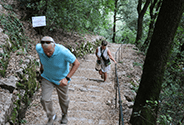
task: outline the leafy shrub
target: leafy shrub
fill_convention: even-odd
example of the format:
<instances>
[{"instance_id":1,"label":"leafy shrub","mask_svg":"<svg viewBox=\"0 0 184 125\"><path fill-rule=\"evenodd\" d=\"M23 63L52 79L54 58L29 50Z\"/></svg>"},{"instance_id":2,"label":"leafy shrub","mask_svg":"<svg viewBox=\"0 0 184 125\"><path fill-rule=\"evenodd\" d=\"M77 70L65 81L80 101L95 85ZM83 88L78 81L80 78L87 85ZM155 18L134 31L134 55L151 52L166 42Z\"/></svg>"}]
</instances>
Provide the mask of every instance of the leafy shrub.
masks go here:
<instances>
[{"instance_id":1,"label":"leafy shrub","mask_svg":"<svg viewBox=\"0 0 184 125\"><path fill-rule=\"evenodd\" d=\"M163 125L174 124L179 124L181 121L183 117L184 105L184 84L183 86L184 78L184 72L182 69L183 67L184 55L183 51L182 54L176 47L175 49L174 47L173 52L167 65L166 72L165 70L164 82L162 86L162 91L160 95L160 107L159 114L158 123ZM177 57L177 53L180 53L182 57L180 58Z\"/></svg>"}]
</instances>

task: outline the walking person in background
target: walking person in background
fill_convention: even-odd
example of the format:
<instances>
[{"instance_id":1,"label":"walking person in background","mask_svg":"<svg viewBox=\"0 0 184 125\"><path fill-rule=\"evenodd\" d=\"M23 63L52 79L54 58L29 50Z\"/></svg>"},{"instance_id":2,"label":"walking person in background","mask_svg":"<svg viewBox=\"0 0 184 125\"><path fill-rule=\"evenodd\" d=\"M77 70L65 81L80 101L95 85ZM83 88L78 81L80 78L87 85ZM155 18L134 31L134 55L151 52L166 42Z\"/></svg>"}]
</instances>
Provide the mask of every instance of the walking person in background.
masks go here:
<instances>
[{"instance_id":1,"label":"walking person in background","mask_svg":"<svg viewBox=\"0 0 184 125\"><path fill-rule=\"evenodd\" d=\"M48 119L47 125L52 125L57 116L53 108L51 98L54 88L56 88L59 100L60 107L62 111L62 115L61 124L67 124L68 121L67 114L69 104L68 89L68 84L70 81L72 76L78 68L80 64L74 55L66 48L62 45L58 44L56 44L52 38L48 36L46 36L41 39L41 43L36 44L36 50L39 56L41 65L40 69L42 78L41 87L42 90L41 95L41 103L47 115ZM70 67L69 64L73 64L70 71Z\"/></svg>"},{"instance_id":2,"label":"walking person in background","mask_svg":"<svg viewBox=\"0 0 184 125\"><path fill-rule=\"evenodd\" d=\"M110 69L110 63L111 65L110 60L110 59L116 63L117 63L113 57L112 56L110 51L107 47L108 42L105 40L103 40L101 44L101 46L99 46L96 50L97 63L101 65L102 66L98 69L95 70L99 71L99 75L100 74L102 79L104 79L104 83L106 81L107 77L107 73Z\"/></svg>"}]
</instances>

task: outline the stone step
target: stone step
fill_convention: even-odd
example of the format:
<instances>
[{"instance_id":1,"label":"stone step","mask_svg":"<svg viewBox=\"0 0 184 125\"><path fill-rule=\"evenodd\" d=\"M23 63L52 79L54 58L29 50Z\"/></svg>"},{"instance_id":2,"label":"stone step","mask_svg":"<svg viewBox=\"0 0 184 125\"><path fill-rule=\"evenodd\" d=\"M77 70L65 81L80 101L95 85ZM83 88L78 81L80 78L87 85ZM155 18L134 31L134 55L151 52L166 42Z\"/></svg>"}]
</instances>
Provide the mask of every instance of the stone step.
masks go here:
<instances>
[{"instance_id":1,"label":"stone step","mask_svg":"<svg viewBox=\"0 0 184 125\"><path fill-rule=\"evenodd\" d=\"M105 109L106 111L109 107L107 104L109 103L105 102L101 102L103 101L95 102L91 101L85 102L80 101L78 102L74 100L71 100L69 104L69 111L74 110L79 110L94 111L99 111L100 112L104 110Z\"/></svg>"},{"instance_id":2,"label":"stone step","mask_svg":"<svg viewBox=\"0 0 184 125\"><path fill-rule=\"evenodd\" d=\"M71 95L75 96L76 95L82 95L82 97L85 96L93 96L91 97L97 96L101 96L102 98L104 97L109 98L107 97L112 97L111 93L114 93L114 89L113 91L112 87L109 87L109 89L101 89L103 88L99 89L97 89L87 88L89 89L83 88L78 89L72 88L73 89L69 88L69 96ZM52 96L53 100L58 100L57 95L57 93L54 89Z\"/></svg>"},{"instance_id":3,"label":"stone step","mask_svg":"<svg viewBox=\"0 0 184 125\"><path fill-rule=\"evenodd\" d=\"M102 91L98 90L92 89L85 90L86 89L82 90L69 91L69 93L74 94L72 93L78 94L87 95L91 95L98 96L98 95L102 96L106 96L110 94L110 91L106 90L100 90Z\"/></svg>"},{"instance_id":4,"label":"stone step","mask_svg":"<svg viewBox=\"0 0 184 125\"><path fill-rule=\"evenodd\" d=\"M81 117L85 119L92 119L90 120L94 119L92 120L97 119L98 119L103 111L99 112L101 111L94 111L80 110L72 110L68 111L69 116L68 114L68 118L69 117L81 118Z\"/></svg>"},{"instance_id":5,"label":"stone step","mask_svg":"<svg viewBox=\"0 0 184 125\"><path fill-rule=\"evenodd\" d=\"M71 80L69 84L73 84L77 83L77 84L82 82L83 83L84 82L88 84L94 83L98 82L97 83L103 82L103 80L100 76L100 74L98 77L94 77L88 78L84 76L74 76L76 75L72 76Z\"/></svg>"},{"instance_id":6,"label":"stone step","mask_svg":"<svg viewBox=\"0 0 184 125\"><path fill-rule=\"evenodd\" d=\"M83 68L93 70L97 71L95 70L96 60L88 60L88 62L80 62L80 65L78 69Z\"/></svg>"},{"instance_id":7,"label":"stone step","mask_svg":"<svg viewBox=\"0 0 184 125\"><path fill-rule=\"evenodd\" d=\"M117 48L122 45L120 44L109 43L108 46L109 47L113 48Z\"/></svg>"},{"instance_id":8,"label":"stone step","mask_svg":"<svg viewBox=\"0 0 184 125\"><path fill-rule=\"evenodd\" d=\"M113 121L107 120L109 121L105 120L96 120L96 121L92 119L79 118L71 117L68 119L71 120L67 123L70 125L118 125L118 120L115 124Z\"/></svg>"},{"instance_id":9,"label":"stone step","mask_svg":"<svg viewBox=\"0 0 184 125\"><path fill-rule=\"evenodd\" d=\"M71 102L76 101L76 102L87 103L89 102L90 104L94 104L94 105L99 103L100 102L109 103L109 101L115 101L111 99L115 98L112 96L116 96L115 95L115 92L113 92L114 94L112 94L112 92L111 93L108 91L91 92L92 91L88 92L79 92L81 91L74 92L70 92L69 90L69 97ZM55 91L52 96L52 99L54 103L58 105L59 104L58 101L58 97Z\"/></svg>"},{"instance_id":10,"label":"stone step","mask_svg":"<svg viewBox=\"0 0 184 125\"><path fill-rule=\"evenodd\" d=\"M108 98L97 95L99 96L95 95L91 94L93 95L87 94L83 96L82 96L79 94L70 93L69 96L70 100L81 101L85 102L90 101L95 101L93 102L97 101L95 102L101 101L105 101L103 102L108 101L106 99Z\"/></svg>"},{"instance_id":11,"label":"stone step","mask_svg":"<svg viewBox=\"0 0 184 125\"><path fill-rule=\"evenodd\" d=\"M100 75L97 77L93 77L89 78L85 76L72 76L71 80L69 84L79 84L80 83L85 84L89 84L93 85L97 84L97 85L101 83L102 81L103 83L103 79L101 79Z\"/></svg>"},{"instance_id":12,"label":"stone step","mask_svg":"<svg viewBox=\"0 0 184 125\"><path fill-rule=\"evenodd\" d=\"M113 87L113 85L109 83L101 83L97 86L95 86L97 84L93 84L94 86L91 86L87 84L73 84L71 85L70 83L69 87L69 91L75 91L88 92L89 91L94 92L103 91L104 89L104 87L109 86L109 87Z\"/></svg>"},{"instance_id":13,"label":"stone step","mask_svg":"<svg viewBox=\"0 0 184 125\"><path fill-rule=\"evenodd\" d=\"M95 70L95 64L90 66L85 65L87 66L83 65L79 68L78 69L72 77L73 79L73 76L79 76L87 78L96 78L94 77L98 78L100 76L98 72L98 71ZM111 68L112 69L108 71L108 75L111 71L112 74L111 70L113 71L114 69L114 64L111 64Z\"/></svg>"},{"instance_id":14,"label":"stone step","mask_svg":"<svg viewBox=\"0 0 184 125\"><path fill-rule=\"evenodd\" d=\"M90 78L82 77L78 76L80 77L73 76L71 82L69 84L69 90L72 91L76 91L81 90L79 91L85 90L83 91L87 90L85 91L89 90L92 91L90 90L94 91L91 89L102 88L107 88L107 87L111 89L114 89L114 78L110 78L112 77L110 75L106 82L102 82L104 81L100 78Z\"/></svg>"},{"instance_id":15,"label":"stone step","mask_svg":"<svg viewBox=\"0 0 184 125\"><path fill-rule=\"evenodd\" d=\"M99 72L95 70L96 62L96 60L88 60L88 63L84 62L81 62L79 68L77 68L83 70L87 70L96 71L97 73ZM114 63L111 59L110 62L111 60L111 70L113 68L115 64ZM114 58L115 58L115 57L114 56Z\"/></svg>"},{"instance_id":16,"label":"stone step","mask_svg":"<svg viewBox=\"0 0 184 125\"><path fill-rule=\"evenodd\" d=\"M93 111L79 110L75 110L77 111L70 110L69 113L69 122L70 124L74 123L78 123L78 122L84 125L86 122L86 124L95 125L99 125L97 124L102 125L102 124L106 125L111 123L111 124L113 123L113 125L115 125L114 123L119 123L117 122L119 121L112 120L112 119L108 111L106 110L107 111L102 110L104 111Z\"/></svg>"},{"instance_id":17,"label":"stone step","mask_svg":"<svg viewBox=\"0 0 184 125\"><path fill-rule=\"evenodd\" d=\"M111 78L107 79L108 80L104 82L103 79L99 78L90 78L84 79L80 78L82 79L76 79L78 80L74 79L76 80L72 79L73 80L69 83L69 87L74 88L74 87L78 87L82 86L80 87L90 88L94 88L94 86L100 87L113 86L115 82L114 80L116 79L114 79L109 76Z\"/></svg>"},{"instance_id":18,"label":"stone step","mask_svg":"<svg viewBox=\"0 0 184 125\"><path fill-rule=\"evenodd\" d=\"M110 45L107 46L111 52L116 52L121 45L108 44Z\"/></svg>"},{"instance_id":19,"label":"stone step","mask_svg":"<svg viewBox=\"0 0 184 125\"><path fill-rule=\"evenodd\" d=\"M82 89L86 90L84 89L89 90L94 90L92 89L96 90L100 90L98 91L103 90L103 87L98 86L89 84L71 84L70 83L69 88L71 87L72 88L78 89Z\"/></svg>"},{"instance_id":20,"label":"stone step","mask_svg":"<svg viewBox=\"0 0 184 125\"><path fill-rule=\"evenodd\" d=\"M83 60L80 61L94 60L93 61L97 59L96 55L94 54L87 54L89 55L85 55Z\"/></svg>"},{"instance_id":21,"label":"stone step","mask_svg":"<svg viewBox=\"0 0 184 125\"><path fill-rule=\"evenodd\" d=\"M114 84L114 82L107 79L106 83L105 81L104 83L103 79L98 77L99 78L87 78L75 77L77 78L72 77L70 84L69 82L69 87L74 87L78 85L82 87L97 86L109 85Z\"/></svg>"},{"instance_id":22,"label":"stone step","mask_svg":"<svg viewBox=\"0 0 184 125\"><path fill-rule=\"evenodd\" d=\"M98 77L97 78L99 77L99 73L94 70L96 69L90 70L92 69L87 70L89 69L80 68L75 72L75 76L82 76L88 78Z\"/></svg>"},{"instance_id":23,"label":"stone step","mask_svg":"<svg viewBox=\"0 0 184 125\"><path fill-rule=\"evenodd\" d=\"M85 71L87 71L99 74L98 71L95 70L95 64L97 63L94 63L94 68L93 65L88 66L90 65L86 66L88 65L80 65L82 66L78 68L78 70Z\"/></svg>"},{"instance_id":24,"label":"stone step","mask_svg":"<svg viewBox=\"0 0 184 125\"><path fill-rule=\"evenodd\" d=\"M97 120L82 118L70 117L68 117L68 124L66 125L109 125L109 124L113 125L117 125L119 124L118 122L120 121L116 120L117 121L105 120L101 119ZM46 116L43 116L46 118L44 119L41 118L41 119L36 118L28 123L21 124L24 125L45 125L47 122ZM55 121L54 121L53 125L61 125L60 123L61 117L60 117Z\"/></svg>"}]
</instances>

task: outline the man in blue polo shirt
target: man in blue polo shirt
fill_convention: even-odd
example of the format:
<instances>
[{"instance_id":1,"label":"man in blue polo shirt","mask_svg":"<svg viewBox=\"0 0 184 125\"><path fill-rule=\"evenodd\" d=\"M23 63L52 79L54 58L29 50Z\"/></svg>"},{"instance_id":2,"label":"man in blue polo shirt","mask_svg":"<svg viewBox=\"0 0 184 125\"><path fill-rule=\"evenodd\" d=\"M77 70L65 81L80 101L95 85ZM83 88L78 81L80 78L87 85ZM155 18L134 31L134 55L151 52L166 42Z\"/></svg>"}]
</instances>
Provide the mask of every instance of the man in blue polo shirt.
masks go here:
<instances>
[{"instance_id":1,"label":"man in blue polo shirt","mask_svg":"<svg viewBox=\"0 0 184 125\"><path fill-rule=\"evenodd\" d=\"M42 91L41 95L42 95L41 99L41 103L43 107L46 112L48 118L48 122L47 125L52 125L54 121L57 117L52 105L51 97L54 87L56 88L59 100L59 102L62 112L62 116L61 123L66 125L68 121L67 116L67 112L69 103L68 90L68 84L70 81L70 79L75 72L78 68L80 64L74 55L66 48L62 45L58 44L56 44L52 38L48 36L42 37L41 44L39 42L36 46L36 50L39 56L41 65L40 70L42 74L41 75L43 78L41 84ZM73 65L70 71L69 66L69 64L73 64Z\"/></svg>"}]
</instances>

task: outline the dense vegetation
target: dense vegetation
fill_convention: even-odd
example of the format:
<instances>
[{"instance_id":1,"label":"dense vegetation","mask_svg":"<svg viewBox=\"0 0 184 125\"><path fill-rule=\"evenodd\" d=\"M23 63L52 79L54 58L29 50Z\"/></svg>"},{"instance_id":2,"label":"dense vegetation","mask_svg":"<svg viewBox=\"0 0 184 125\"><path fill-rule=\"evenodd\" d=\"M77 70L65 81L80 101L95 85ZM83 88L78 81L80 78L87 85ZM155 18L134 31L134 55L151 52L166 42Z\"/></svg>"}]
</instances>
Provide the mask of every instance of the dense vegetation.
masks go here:
<instances>
[{"instance_id":1,"label":"dense vegetation","mask_svg":"<svg viewBox=\"0 0 184 125\"><path fill-rule=\"evenodd\" d=\"M163 0L125 0L123 1L117 0L63 0L19 0L19 9L24 12L24 16L22 16L21 21L31 21L31 17L45 15L47 19L47 26L41 30L52 32L56 29L63 29L63 32L68 31L73 32L86 33L88 32L101 35L105 37L108 41L113 42L112 38L115 33L115 43L121 43L125 39L125 43L137 44L135 45L146 54L150 43L154 28L160 8L162 4ZM184 35L184 13L179 24L174 40L173 48L171 54L167 63L165 73L163 77L162 89L160 94L160 98L157 103L159 107L157 122L164 125L173 124L182 124L184 121L183 113L184 115L184 86L183 82L184 82L183 70L184 52L183 53L184 47L183 41ZM22 29L21 23L12 15L6 17L2 15L0 18L2 26L7 30L6 34L13 36L10 41L21 42L15 44L9 49L16 50L22 48L28 48L26 43L24 46L21 41L28 40L22 35L17 35ZM2 76L4 76L7 65L7 60L9 53L7 49L5 54L0 56L3 56L3 60L1 62L4 68L1 72ZM5 22L10 18L14 20L8 26ZM4 6L5 8L13 10L13 7L9 6ZM115 16L113 20L113 13L116 12L116 16ZM156 103L147 100L149 102L147 106L151 103ZM115 24L115 30L112 29ZM83 49L81 46L79 49ZM114 20L116 20L114 24ZM15 29L12 31L11 29ZM91 46L88 42L89 46Z\"/></svg>"}]
</instances>

